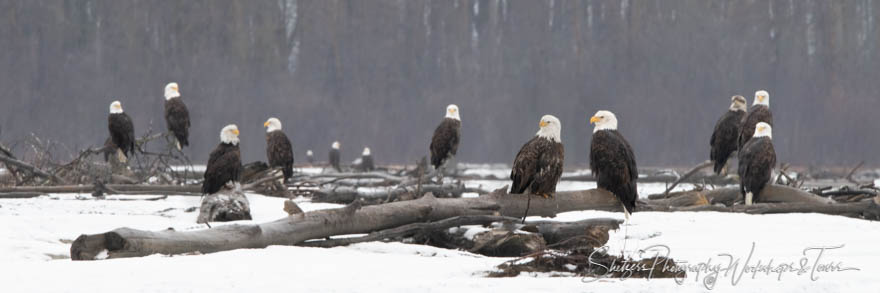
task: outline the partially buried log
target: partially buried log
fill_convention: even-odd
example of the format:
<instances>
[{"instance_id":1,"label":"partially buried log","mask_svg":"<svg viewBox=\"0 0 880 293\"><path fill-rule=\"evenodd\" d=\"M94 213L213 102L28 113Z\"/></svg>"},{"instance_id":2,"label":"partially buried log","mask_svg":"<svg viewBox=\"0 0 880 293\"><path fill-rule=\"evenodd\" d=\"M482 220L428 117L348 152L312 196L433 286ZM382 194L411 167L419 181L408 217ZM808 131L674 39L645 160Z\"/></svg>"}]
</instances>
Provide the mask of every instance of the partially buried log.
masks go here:
<instances>
[{"instance_id":1,"label":"partially buried log","mask_svg":"<svg viewBox=\"0 0 880 293\"><path fill-rule=\"evenodd\" d=\"M197 223L219 222L242 220L251 220L250 207L246 196L238 189L232 189L224 188L218 192L213 194L207 195L202 198L199 215L197 219Z\"/></svg>"}]
</instances>

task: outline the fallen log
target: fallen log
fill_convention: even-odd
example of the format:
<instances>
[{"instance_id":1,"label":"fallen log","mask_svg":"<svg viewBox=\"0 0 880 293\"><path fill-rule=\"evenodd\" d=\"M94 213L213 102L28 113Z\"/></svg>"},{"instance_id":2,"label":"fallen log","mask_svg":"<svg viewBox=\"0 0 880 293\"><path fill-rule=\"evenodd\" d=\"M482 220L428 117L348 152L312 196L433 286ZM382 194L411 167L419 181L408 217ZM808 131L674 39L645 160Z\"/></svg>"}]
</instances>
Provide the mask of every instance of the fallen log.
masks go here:
<instances>
[{"instance_id":1,"label":"fallen log","mask_svg":"<svg viewBox=\"0 0 880 293\"><path fill-rule=\"evenodd\" d=\"M201 195L201 190L200 186L194 185L139 185L117 184L106 184L105 186L110 189L122 192L126 192L126 194L138 193L145 194L155 194L159 195L163 194L174 195ZM92 184L84 185L41 186L28 186L8 187L0 188L0 193L19 192L59 193L92 193L96 187Z\"/></svg>"},{"instance_id":2,"label":"fallen log","mask_svg":"<svg viewBox=\"0 0 880 293\"><path fill-rule=\"evenodd\" d=\"M880 220L880 204L876 201L871 199L867 199L858 202L848 203L822 204L802 202L792 203L759 203L748 206L746 205L736 205L727 207L723 206L713 205L685 207L673 207L653 206L647 207L644 211L669 212L725 212L736 213L759 214L800 213L814 213L843 216L871 220Z\"/></svg>"},{"instance_id":3,"label":"fallen log","mask_svg":"<svg viewBox=\"0 0 880 293\"><path fill-rule=\"evenodd\" d=\"M468 216L459 216L432 222L422 222L409 224L389 229L373 232L365 236L357 237L331 239L327 240L309 241L300 244L297 246L318 247L325 247L325 248L348 245L358 243L368 242L407 237L417 234L425 234L454 227L468 225L486 225L494 222L503 221L517 221L520 219L511 217L487 215L472 215Z\"/></svg>"},{"instance_id":4,"label":"fallen log","mask_svg":"<svg viewBox=\"0 0 880 293\"><path fill-rule=\"evenodd\" d=\"M4 193L0 193L0 199L21 199L38 197L43 195L47 195L46 193L38 192L6 192Z\"/></svg>"},{"instance_id":5,"label":"fallen log","mask_svg":"<svg viewBox=\"0 0 880 293\"><path fill-rule=\"evenodd\" d=\"M210 229L181 232L171 230L155 231L145 231L126 228L117 229L103 234L81 235L71 244L71 259L76 260L95 260L98 256L112 258L144 256L157 253L164 254L176 254L196 252L207 253L243 248L262 248L272 245L294 245L310 239L323 238L338 235L366 233L400 226L411 223L439 220L462 215L483 215L490 214L498 210L498 206L492 202L476 199L438 199L431 196L424 196L417 200L396 202L380 205L361 207L356 203L343 208L313 211L290 216L271 222L255 225L242 225L236 224L221 226Z\"/></svg>"},{"instance_id":6,"label":"fallen log","mask_svg":"<svg viewBox=\"0 0 880 293\"><path fill-rule=\"evenodd\" d=\"M671 193L667 196L663 194L658 194L650 195L645 202L654 203L661 205L666 201L672 200L674 202L677 197L691 197L698 195L705 197L709 204L722 204L729 206L738 202L742 202L743 198L738 187L728 187L726 188L718 188L710 190L697 190ZM764 202L781 202L790 203L803 202L821 204L825 204L832 203L833 201L799 189L781 185L770 184L766 186L762 191L757 198Z\"/></svg>"},{"instance_id":7,"label":"fallen log","mask_svg":"<svg viewBox=\"0 0 880 293\"><path fill-rule=\"evenodd\" d=\"M231 225L216 227L212 229L180 232L168 230L162 231L146 231L122 228L101 234L81 235L71 246L71 257L75 260L90 260L99 255L111 258L144 256L156 253L165 254L177 254L195 252L207 253L242 248L261 248L271 245L296 245L305 241L339 235L368 233L419 222L437 221L458 216L479 215L498 215L512 217L521 217L528 201L528 196L507 193L504 187L489 194L476 198L436 198L429 194L415 200L401 201L362 207L359 201L342 208L299 213L271 222L253 225ZM546 199L532 194L528 216L552 217L559 213L570 211L589 210L622 211L622 206L609 192L598 189L576 191L557 192L553 198ZM857 212L873 212L877 204L869 205L860 202L849 206L825 204L805 203L801 206L792 206L788 212L813 212L837 214ZM765 192L781 191L780 195L762 193L760 198L803 199L803 193L810 197L814 195L789 187L765 188ZM774 212L774 209L744 208L737 206L732 209L704 205L690 208L696 209L736 212L757 211ZM637 211L661 211L688 210L684 207L671 207L646 201ZM810 208L821 208L814 211Z\"/></svg>"},{"instance_id":8,"label":"fallen log","mask_svg":"<svg viewBox=\"0 0 880 293\"><path fill-rule=\"evenodd\" d=\"M312 196L312 201L317 202L347 204L358 201L365 205L370 205L405 200L409 200L420 197L427 192L433 193L435 197L450 198L456 198L461 197L462 193L466 190L463 184L446 184L440 185L432 184L430 185L422 185L420 190L415 186L402 186L384 190L360 191L356 188L347 186L332 188L323 188L315 191Z\"/></svg>"},{"instance_id":9,"label":"fallen log","mask_svg":"<svg viewBox=\"0 0 880 293\"><path fill-rule=\"evenodd\" d=\"M197 223L219 222L223 222L241 220L252 220L250 212L249 202L244 194L239 190L233 190L225 188L220 191L203 197L200 206L200 212L197 218Z\"/></svg>"}]
</instances>

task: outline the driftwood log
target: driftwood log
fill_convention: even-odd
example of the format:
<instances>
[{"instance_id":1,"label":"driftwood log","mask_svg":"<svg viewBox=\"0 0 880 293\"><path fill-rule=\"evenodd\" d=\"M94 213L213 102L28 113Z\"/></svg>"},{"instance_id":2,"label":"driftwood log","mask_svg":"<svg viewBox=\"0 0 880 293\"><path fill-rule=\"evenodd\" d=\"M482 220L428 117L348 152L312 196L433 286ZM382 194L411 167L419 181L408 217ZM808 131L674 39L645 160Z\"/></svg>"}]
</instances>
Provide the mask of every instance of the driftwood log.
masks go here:
<instances>
[{"instance_id":1,"label":"driftwood log","mask_svg":"<svg viewBox=\"0 0 880 293\"><path fill-rule=\"evenodd\" d=\"M145 256L151 254L177 254L195 252L208 253L243 248L260 248L272 245L296 245L311 239L318 239L339 235L368 233L420 222L432 222L459 216L480 215L522 216L527 203L527 196L506 193L503 188L477 198L436 198L432 195L426 195L416 200L402 201L362 207L359 202L342 208L322 210L296 214L271 222L254 225L228 225L211 229L181 232L173 231L146 231L123 228L100 234L82 235L71 245L71 257L75 260L92 260L105 249L109 258ZM532 195L529 215L551 217L561 212L584 210L622 211L621 205L609 192L597 189L579 191L559 192L552 198L548 199ZM812 202L815 195L792 188L777 186L764 189L760 197L766 200L792 200L799 203L791 206L786 212L814 212L841 215L870 214L880 210L877 200L862 203L843 205ZM639 210L651 211L700 210L700 209L727 212L782 212L773 208L745 207L726 208L708 205L673 207L668 204L655 203L650 200L640 204ZM697 195L706 197L708 202L715 195ZM772 194L775 190L781 194Z\"/></svg>"},{"instance_id":2,"label":"driftwood log","mask_svg":"<svg viewBox=\"0 0 880 293\"><path fill-rule=\"evenodd\" d=\"M202 199L200 206L200 212L197 218L197 223L220 222L243 220L251 220L250 207L246 196L238 189L234 190L226 188L222 188L219 192L209 195L205 195Z\"/></svg>"},{"instance_id":3,"label":"driftwood log","mask_svg":"<svg viewBox=\"0 0 880 293\"><path fill-rule=\"evenodd\" d=\"M118 184L106 184L105 186L109 192L117 191L121 194L128 194L132 195L139 194L170 195L193 195L197 196L201 195L201 190L200 186L194 185L140 185ZM4 193L23 192L50 193L91 193L95 191L95 184L87 184L85 185L42 186L28 186L8 187L0 188L0 194Z\"/></svg>"},{"instance_id":4,"label":"driftwood log","mask_svg":"<svg viewBox=\"0 0 880 293\"><path fill-rule=\"evenodd\" d=\"M400 186L383 190L365 191L360 191L356 188L347 186L332 188L324 188L314 191L312 198L312 202L319 202L346 204L361 200L361 204L366 205L378 204L403 200L409 200L417 198L430 191L435 197L446 198L456 198L461 197L462 193L466 190L463 184L446 183L441 185L435 184L428 184L420 186Z\"/></svg>"}]
</instances>

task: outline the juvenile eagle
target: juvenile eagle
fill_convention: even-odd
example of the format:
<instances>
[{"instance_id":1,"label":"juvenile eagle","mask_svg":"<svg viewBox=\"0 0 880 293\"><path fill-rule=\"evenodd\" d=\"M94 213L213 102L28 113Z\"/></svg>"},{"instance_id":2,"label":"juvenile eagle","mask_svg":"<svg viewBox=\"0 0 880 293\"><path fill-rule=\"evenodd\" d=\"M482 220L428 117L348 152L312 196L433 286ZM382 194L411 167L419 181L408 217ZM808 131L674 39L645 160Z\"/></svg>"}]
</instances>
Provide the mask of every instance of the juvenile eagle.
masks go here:
<instances>
[{"instance_id":1,"label":"juvenile eagle","mask_svg":"<svg viewBox=\"0 0 880 293\"><path fill-rule=\"evenodd\" d=\"M279 119L273 117L268 119L263 126L267 128L266 132L267 148L266 150L269 167L281 167L282 169L284 181L286 182L291 178L293 171L294 157L291 142L282 130L282 125Z\"/></svg>"},{"instance_id":2,"label":"juvenile eagle","mask_svg":"<svg viewBox=\"0 0 880 293\"><path fill-rule=\"evenodd\" d=\"M590 169L597 182L597 187L610 191L623 205L626 218L635 210L638 196L637 186L638 172L635 156L629 143L617 130L618 122L615 115L609 111L601 110L590 118L590 123L595 123L590 148Z\"/></svg>"},{"instance_id":3,"label":"juvenile eagle","mask_svg":"<svg viewBox=\"0 0 880 293\"><path fill-rule=\"evenodd\" d=\"M561 123L557 117L550 115L544 115L539 122L539 130L534 137L522 146L514 161L510 176L512 183L510 193L520 194L528 192L548 198L555 194L556 186L563 172L564 148L561 139Z\"/></svg>"},{"instance_id":4,"label":"juvenile eagle","mask_svg":"<svg viewBox=\"0 0 880 293\"><path fill-rule=\"evenodd\" d=\"M737 95L731 98L731 104L728 111L725 112L717 122L710 140L710 158L714 163L714 173L720 174L731 154L737 150L741 122L746 113L746 101L744 97Z\"/></svg>"}]
</instances>

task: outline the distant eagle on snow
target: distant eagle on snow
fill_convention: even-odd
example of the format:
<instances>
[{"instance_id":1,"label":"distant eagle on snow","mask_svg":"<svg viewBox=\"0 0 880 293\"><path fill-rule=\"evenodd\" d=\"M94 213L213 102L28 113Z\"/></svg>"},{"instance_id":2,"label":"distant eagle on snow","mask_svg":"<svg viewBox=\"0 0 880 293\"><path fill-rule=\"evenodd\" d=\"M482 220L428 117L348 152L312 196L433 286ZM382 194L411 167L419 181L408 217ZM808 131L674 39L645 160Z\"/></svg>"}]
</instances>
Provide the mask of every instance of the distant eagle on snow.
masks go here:
<instances>
[{"instance_id":1,"label":"distant eagle on snow","mask_svg":"<svg viewBox=\"0 0 880 293\"><path fill-rule=\"evenodd\" d=\"M755 201L759 201L758 196L771 178L771 173L776 163L776 156L772 140L772 127L768 123L762 122L758 122L754 130L754 135L740 150L738 155L739 163L738 171L740 178L740 185L741 193L745 198L746 205L751 205Z\"/></svg>"},{"instance_id":2,"label":"distant eagle on snow","mask_svg":"<svg viewBox=\"0 0 880 293\"><path fill-rule=\"evenodd\" d=\"M331 146L331 150L329 152L329 162L332 167L338 172L342 172L341 166L340 163L340 144L338 141L334 141Z\"/></svg>"},{"instance_id":3,"label":"distant eagle on snow","mask_svg":"<svg viewBox=\"0 0 880 293\"><path fill-rule=\"evenodd\" d=\"M452 157L456 155L460 139L461 125L461 121L457 105L451 103L447 108L445 117L437 127L434 132L429 149L431 153L431 164L438 170L443 165Z\"/></svg>"},{"instance_id":4,"label":"distant eagle on snow","mask_svg":"<svg viewBox=\"0 0 880 293\"><path fill-rule=\"evenodd\" d=\"M617 130L618 122L615 115L611 111L600 110L589 121L595 124L590 147L590 169L597 182L597 186L610 192L621 202L627 219L635 209L638 196L637 186L638 172L635 156L629 143Z\"/></svg>"},{"instance_id":5,"label":"distant eagle on snow","mask_svg":"<svg viewBox=\"0 0 880 293\"><path fill-rule=\"evenodd\" d=\"M748 142L753 135L756 126L758 122L764 122L772 126L773 124L772 112L769 108L769 95L767 91L761 90L755 93L753 104L748 111L743 121L740 129L740 133L738 141L738 149L742 149L743 145Z\"/></svg>"},{"instance_id":6,"label":"distant eagle on snow","mask_svg":"<svg viewBox=\"0 0 880 293\"><path fill-rule=\"evenodd\" d=\"M371 155L371 152L369 147L365 147L362 153L360 168L362 172L369 172L374 170L375 168L373 159Z\"/></svg>"},{"instance_id":7,"label":"distant eagle on snow","mask_svg":"<svg viewBox=\"0 0 880 293\"><path fill-rule=\"evenodd\" d=\"M115 100L110 106L110 113L108 119L108 126L112 143L117 147L119 160L122 163L126 163L128 156L134 152L136 139L134 133L134 127L131 118L124 112L120 102Z\"/></svg>"},{"instance_id":8,"label":"distant eagle on snow","mask_svg":"<svg viewBox=\"0 0 880 293\"><path fill-rule=\"evenodd\" d=\"M546 198L552 197L556 190L556 186L563 172L564 148L561 139L561 123L557 117L550 115L544 115L539 122L539 130L534 137L523 146L516 156L510 176L512 183L510 193L520 194L528 192L532 194L540 195Z\"/></svg>"},{"instance_id":9,"label":"distant eagle on snow","mask_svg":"<svg viewBox=\"0 0 880 293\"><path fill-rule=\"evenodd\" d=\"M182 147L189 145L188 138L190 123L189 113L187 107L181 99L177 82L172 82L166 85L164 94L165 98L165 117L168 130L176 138L176 146L178 150L182 150Z\"/></svg>"},{"instance_id":10,"label":"distant eagle on snow","mask_svg":"<svg viewBox=\"0 0 880 293\"><path fill-rule=\"evenodd\" d=\"M717 122L710 140L710 158L714 163L714 173L720 174L731 154L737 150L741 124L743 118L746 114L746 99L740 95L736 95L731 98L731 104L728 111L725 112Z\"/></svg>"},{"instance_id":11,"label":"distant eagle on snow","mask_svg":"<svg viewBox=\"0 0 880 293\"><path fill-rule=\"evenodd\" d=\"M269 167L281 167L282 169L284 181L286 182L292 177L294 160L293 152L291 142L282 130L282 125L279 119L273 117L268 119L264 124L267 129L266 137L267 143L267 155Z\"/></svg>"},{"instance_id":12,"label":"distant eagle on snow","mask_svg":"<svg viewBox=\"0 0 880 293\"><path fill-rule=\"evenodd\" d=\"M242 170L242 166L239 145L239 131L236 125L232 124L226 126L221 130L220 137L221 142L210 154L204 175L204 181L202 187L202 194L212 194L217 192L228 183L236 184L240 179Z\"/></svg>"}]
</instances>

